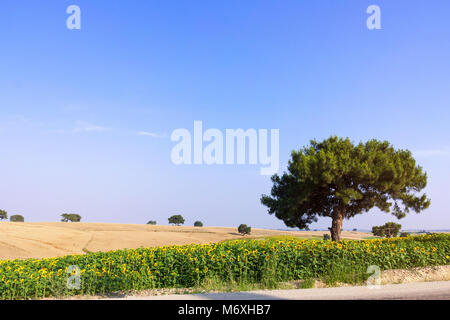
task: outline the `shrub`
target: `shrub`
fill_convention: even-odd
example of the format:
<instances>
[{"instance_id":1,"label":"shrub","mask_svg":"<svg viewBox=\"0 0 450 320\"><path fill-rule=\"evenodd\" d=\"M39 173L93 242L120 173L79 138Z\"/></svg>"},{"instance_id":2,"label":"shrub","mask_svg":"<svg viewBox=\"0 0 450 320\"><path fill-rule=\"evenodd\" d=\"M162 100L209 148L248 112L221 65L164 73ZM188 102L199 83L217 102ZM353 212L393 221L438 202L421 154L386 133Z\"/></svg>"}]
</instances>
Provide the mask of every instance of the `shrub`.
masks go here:
<instances>
[{"instance_id":1,"label":"shrub","mask_svg":"<svg viewBox=\"0 0 450 320\"><path fill-rule=\"evenodd\" d=\"M200 221L196 221L194 224L195 227L203 227L203 223Z\"/></svg>"},{"instance_id":2,"label":"shrub","mask_svg":"<svg viewBox=\"0 0 450 320\"><path fill-rule=\"evenodd\" d=\"M10 217L10 221L13 222L24 222L24 217L21 215L13 215L11 216Z\"/></svg>"},{"instance_id":3,"label":"shrub","mask_svg":"<svg viewBox=\"0 0 450 320\"><path fill-rule=\"evenodd\" d=\"M0 210L0 220L3 220L8 218L7 211L3 210Z\"/></svg>"},{"instance_id":4,"label":"shrub","mask_svg":"<svg viewBox=\"0 0 450 320\"><path fill-rule=\"evenodd\" d=\"M331 236L328 234L323 234L323 240L326 241L331 240Z\"/></svg>"},{"instance_id":5,"label":"shrub","mask_svg":"<svg viewBox=\"0 0 450 320\"><path fill-rule=\"evenodd\" d=\"M185 220L184 219L181 215L174 215L168 218L168 221L170 224L174 224L178 226L179 225L184 224Z\"/></svg>"},{"instance_id":6,"label":"shrub","mask_svg":"<svg viewBox=\"0 0 450 320\"><path fill-rule=\"evenodd\" d=\"M147 224L151 225L155 225L158 223L155 221L151 220L147 222Z\"/></svg>"},{"instance_id":7,"label":"shrub","mask_svg":"<svg viewBox=\"0 0 450 320\"><path fill-rule=\"evenodd\" d=\"M241 224L240 226L239 224L238 231L239 233L244 235L252 233L251 232L251 227L250 227L245 224Z\"/></svg>"}]
</instances>

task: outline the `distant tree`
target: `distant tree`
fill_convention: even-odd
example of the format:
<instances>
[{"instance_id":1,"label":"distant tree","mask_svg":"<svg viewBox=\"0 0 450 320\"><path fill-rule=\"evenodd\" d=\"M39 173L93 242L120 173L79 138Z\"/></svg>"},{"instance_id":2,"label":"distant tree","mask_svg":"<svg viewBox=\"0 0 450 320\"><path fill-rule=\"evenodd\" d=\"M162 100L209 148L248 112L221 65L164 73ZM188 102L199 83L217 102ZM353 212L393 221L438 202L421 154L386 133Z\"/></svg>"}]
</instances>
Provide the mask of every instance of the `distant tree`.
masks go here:
<instances>
[{"instance_id":1,"label":"distant tree","mask_svg":"<svg viewBox=\"0 0 450 320\"><path fill-rule=\"evenodd\" d=\"M352 231L356 232L358 230L355 228L354 227Z\"/></svg>"},{"instance_id":2,"label":"distant tree","mask_svg":"<svg viewBox=\"0 0 450 320\"><path fill-rule=\"evenodd\" d=\"M240 226L239 224L238 231L239 233L244 235L252 233L251 232L251 227L250 227L245 224L241 224Z\"/></svg>"},{"instance_id":3,"label":"distant tree","mask_svg":"<svg viewBox=\"0 0 450 320\"><path fill-rule=\"evenodd\" d=\"M203 223L200 221L196 221L194 224L195 227L203 227Z\"/></svg>"},{"instance_id":4,"label":"distant tree","mask_svg":"<svg viewBox=\"0 0 450 320\"><path fill-rule=\"evenodd\" d=\"M429 207L430 201L425 194L417 194L426 187L427 175L417 164L410 151L406 150L396 149L387 141L371 140L365 143L354 144L348 138L344 139L333 136L321 142L311 140L310 145L298 150L292 151L287 172L280 176L276 174L272 176L273 187L270 195L262 195L261 200L262 204L268 207L269 214L273 214L280 219L289 227L296 227L303 229L321 217L330 217L333 221L330 229L332 240L338 242L341 238L341 231L344 219L349 219L359 214L365 213L375 207L385 212L390 212L399 219L403 217L412 210L418 213Z\"/></svg>"},{"instance_id":5,"label":"distant tree","mask_svg":"<svg viewBox=\"0 0 450 320\"><path fill-rule=\"evenodd\" d=\"M179 225L184 224L185 220L184 219L181 215L174 215L168 218L168 221L170 224L174 224L178 226Z\"/></svg>"},{"instance_id":6,"label":"distant tree","mask_svg":"<svg viewBox=\"0 0 450 320\"><path fill-rule=\"evenodd\" d=\"M7 212L4 210L0 210L0 220L4 220L8 218Z\"/></svg>"},{"instance_id":7,"label":"distant tree","mask_svg":"<svg viewBox=\"0 0 450 320\"><path fill-rule=\"evenodd\" d=\"M409 235L409 233L407 232L401 232L400 235L400 237L408 237Z\"/></svg>"},{"instance_id":8,"label":"distant tree","mask_svg":"<svg viewBox=\"0 0 450 320\"><path fill-rule=\"evenodd\" d=\"M372 234L376 236L384 237L384 235L383 228L380 226L373 226L372 229Z\"/></svg>"},{"instance_id":9,"label":"distant tree","mask_svg":"<svg viewBox=\"0 0 450 320\"><path fill-rule=\"evenodd\" d=\"M77 214L71 213L64 213L61 215L62 217L61 221L64 222L80 222L81 220L81 216Z\"/></svg>"},{"instance_id":10,"label":"distant tree","mask_svg":"<svg viewBox=\"0 0 450 320\"><path fill-rule=\"evenodd\" d=\"M151 220L147 222L147 224L151 225L155 225L158 223L155 221Z\"/></svg>"},{"instance_id":11,"label":"distant tree","mask_svg":"<svg viewBox=\"0 0 450 320\"><path fill-rule=\"evenodd\" d=\"M13 222L24 222L24 217L21 215L13 215L11 216L10 217L10 221Z\"/></svg>"},{"instance_id":12,"label":"distant tree","mask_svg":"<svg viewBox=\"0 0 450 320\"><path fill-rule=\"evenodd\" d=\"M389 222L384 225L384 228L386 237L396 237L398 234L402 226L399 224L393 222Z\"/></svg>"},{"instance_id":13,"label":"distant tree","mask_svg":"<svg viewBox=\"0 0 450 320\"><path fill-rule=\"evenodd\" d=\"M387 223L381 226L373 226L372 229L372 233L376 236L384 237L388 237L388 238L397 236L401 228L401 225L393 222L387 222Z\"/></svg>"}]
</instances>

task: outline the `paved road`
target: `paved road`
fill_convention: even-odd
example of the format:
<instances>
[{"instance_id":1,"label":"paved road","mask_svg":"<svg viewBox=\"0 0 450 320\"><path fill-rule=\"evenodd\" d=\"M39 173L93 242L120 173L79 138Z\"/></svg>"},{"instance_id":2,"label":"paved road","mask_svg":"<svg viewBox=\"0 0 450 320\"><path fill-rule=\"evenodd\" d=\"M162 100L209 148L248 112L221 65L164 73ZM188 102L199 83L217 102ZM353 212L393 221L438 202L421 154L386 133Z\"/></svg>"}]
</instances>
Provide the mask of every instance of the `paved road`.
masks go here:
<instances>
[{"instance_id":1,"label":"paved road","mask_svg":"<svg viewBox=\"0 0 450 320\"><path fill-rule=\"evenodd\" d=\"M416 300L426 300L430 299L437 300L450 300L450 281L441 281L437 282L423 282L413 283L384 285L377 289L370 289L366 286L306 289L280 290L251 291L245 292L221 293L210 293L186 295L145 296L130 296L121 299L155 300L257 300L278 300L283 299L306 300L342 300L369 299L382 300L386 299L395 300L401 299Z\"/></svg>"}]
</instances>

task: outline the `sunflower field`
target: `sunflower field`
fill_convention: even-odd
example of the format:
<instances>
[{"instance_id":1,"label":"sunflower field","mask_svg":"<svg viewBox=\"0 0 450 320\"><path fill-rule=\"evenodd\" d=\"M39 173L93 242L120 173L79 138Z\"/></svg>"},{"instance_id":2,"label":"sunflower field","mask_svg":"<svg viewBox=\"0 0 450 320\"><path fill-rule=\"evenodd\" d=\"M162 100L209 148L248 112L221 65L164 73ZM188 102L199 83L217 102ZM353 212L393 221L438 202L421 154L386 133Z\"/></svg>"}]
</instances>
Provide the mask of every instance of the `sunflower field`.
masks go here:
<instances>
[{"instance_id":1,"label":"sunflower field","mask_svg":"<svg viewBox=\"0 0 450 320\"><path fill-rule=\"evenodd\" d=\"M102 252L53 258L0 261L0 299L32 299L52 296L57 297L84 294L102 294L120 291L130 291L159 288L185 288L197 286L206 279L212 277L224 280L243 281L258 283L270 278L274 281L285 281L312 278L325 278L337 270L343 270L352 277L356 270L363 274L369 265L377 265L381 270L392 269L399 269L450 264L450 234L435 234L398 238L363 240L344 240L340 242L290 239L284 240L237 240L211 244L198 244Z\"/></svg>"}]
</instances>

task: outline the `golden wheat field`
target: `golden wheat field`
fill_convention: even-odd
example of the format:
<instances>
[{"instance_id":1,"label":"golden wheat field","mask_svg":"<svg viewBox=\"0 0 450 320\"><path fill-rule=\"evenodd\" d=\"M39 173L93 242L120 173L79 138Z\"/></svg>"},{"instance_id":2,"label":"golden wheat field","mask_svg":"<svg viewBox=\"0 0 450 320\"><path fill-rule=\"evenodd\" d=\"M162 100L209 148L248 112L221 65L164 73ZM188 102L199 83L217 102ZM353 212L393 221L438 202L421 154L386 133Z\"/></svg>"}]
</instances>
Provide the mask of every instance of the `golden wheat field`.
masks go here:
<instances>
[{"instance_id":1,"label":"golden wheat field","mask_svg":"<svg viewBox=\"0 0 450 320\"><path fill-rule=\"evenodd\" d=\"M321 237L326 231L281 231L266 229L252 229L251 235L243 236L237 232L237 228L223 227L205 227L140 225L134 224L90 223L65 223L61 222L47 223L32 223L0 222L0 260L15 259L57 257L72 254L81 254L90 252L105 251L120 249L172 245L179 245L197 243L208 243L241 238L259 238L273 236ZM342 236L348 239L361 239L370 235L370 233L343 231Z\"/></svg>"}]
</instances>

